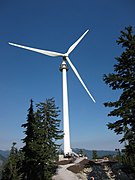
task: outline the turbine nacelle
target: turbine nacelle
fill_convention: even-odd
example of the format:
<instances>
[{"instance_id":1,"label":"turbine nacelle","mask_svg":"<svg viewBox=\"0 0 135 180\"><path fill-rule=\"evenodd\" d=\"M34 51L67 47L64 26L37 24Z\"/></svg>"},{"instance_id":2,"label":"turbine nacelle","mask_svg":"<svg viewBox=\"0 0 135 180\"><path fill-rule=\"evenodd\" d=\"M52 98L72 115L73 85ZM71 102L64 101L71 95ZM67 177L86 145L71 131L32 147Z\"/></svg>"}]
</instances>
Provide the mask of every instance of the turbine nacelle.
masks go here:
<instances>
[{"instance_id":1,"label":"turbine nacelle","mask_svg":"<svg viewBox=\"0 0 135 180\"><path fill-rule=\"evenodd\" d=\"M63 59L63 61L67 61L67 59L68 55L64 54Z\"/></svg>"}]
</instances>

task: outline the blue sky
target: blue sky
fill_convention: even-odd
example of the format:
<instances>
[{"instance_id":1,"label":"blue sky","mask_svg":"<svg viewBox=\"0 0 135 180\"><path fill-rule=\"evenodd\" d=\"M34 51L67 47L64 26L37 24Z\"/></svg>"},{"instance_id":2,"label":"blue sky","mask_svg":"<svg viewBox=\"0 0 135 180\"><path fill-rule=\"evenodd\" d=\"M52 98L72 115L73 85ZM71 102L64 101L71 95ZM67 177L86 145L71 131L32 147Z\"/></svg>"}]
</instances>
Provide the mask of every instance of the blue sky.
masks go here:
<instances>
[{"instance_id":1,"label":"blue sky","mask_svg":"<svg viewBox=\"0 0 135 180\"><path fill-rule=\"evenodd\" d=\"M0 149L10 149L12 142L17 142L19 148L22 146L21 140L24 136L23 129L21 125L26 122L27 114L31 97L34 101L34 104L42 102L47 98L55 97L56 104L62 111L62 75L59 69L62 59L58 58L54 58L14 47L8 45L8 42L12 42L38 48L62 52L66 52L70 45L73 43L88 29L90 30L82 41L71 54L70 58L82 77L88 88L96 100L96 103L93 103L70 68L68 72L69 105L70 117L71 143L72 147L91 149L96 149L113 150L121 147L118 141L120 137L114 134L114 132L107 129L106 123L116 121L114 117L106 117L111 109L103 107L103 103L107 101L115 101L119 96L120 91L112 91L103 81L103 75L113 71L113 65L117 62L114 58L120 55L123 49L115 43L120 34L120 30L124 30L125 26L132 25L135 29L135 4L134 0L115 0L111 1L105 0L67 0L69 1L61 0L56 1L52 0L25 0L21 1L15 0L2 0L0 3L0 88ZM61 127L63 126L63 122L61 122ZM62 120L62 112L60 117Z\"/></svg>"}]
</instances>

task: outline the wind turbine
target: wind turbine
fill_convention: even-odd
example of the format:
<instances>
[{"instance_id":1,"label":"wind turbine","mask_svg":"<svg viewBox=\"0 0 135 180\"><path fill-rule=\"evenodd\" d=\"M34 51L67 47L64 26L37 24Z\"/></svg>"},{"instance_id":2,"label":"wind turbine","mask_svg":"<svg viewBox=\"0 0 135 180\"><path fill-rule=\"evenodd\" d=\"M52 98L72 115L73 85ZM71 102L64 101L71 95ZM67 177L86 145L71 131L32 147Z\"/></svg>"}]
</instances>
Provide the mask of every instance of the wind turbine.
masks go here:
<instances>
[{"instance_id":1,"label":"wind turbine","mask_svg":"<svg viewBox=\"0 0 135 180\"><path fill-rule=\"evenodd\" d=\"M86 91L94 103L95 101L95 100L84 83L77 70L70 60L69 57L69 55L79 43L84 37L88 32L90 30L88 30L84 32L84 33L76 42L72 44L66 53L62 53L50 51L34 48L21 45L9 42L10 45L14 46L28 50L32 51L46 55L54 57L62 57L63 60L62 61L60 68L61 71L63 76L62 81L63 79L63 116L64 134L64 154L65 156L70 155L72 154L72 150L70 146L70 137L69 122L69 118L68 101L68 95L67 82L67 78L66 73L68 70L67 63L66 65L67 61L75 74Z\"/></svg>"}]
</instances>

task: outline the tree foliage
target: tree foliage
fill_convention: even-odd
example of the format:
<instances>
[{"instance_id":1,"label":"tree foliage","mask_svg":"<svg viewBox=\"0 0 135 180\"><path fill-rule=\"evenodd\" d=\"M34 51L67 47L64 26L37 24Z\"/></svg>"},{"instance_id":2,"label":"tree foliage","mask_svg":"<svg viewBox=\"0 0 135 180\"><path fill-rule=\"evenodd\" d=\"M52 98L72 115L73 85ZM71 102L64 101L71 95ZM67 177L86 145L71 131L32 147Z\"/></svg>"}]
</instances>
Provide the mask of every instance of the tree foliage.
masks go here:
<instances>
[{"instance_id":1,"label":"tree foliage","mask_svg":"<svg viewBox=\"0 0 135 180\"><path fill-rule=\"evenodd\" d=\"M93 150L92 153L92 158L94 159L98 159L97 151L95 150Z\"/></svg>"},{"instance_id":2,"label":"tree foliage","mask_svg":"<svg viewBox=\"0 0 135 180\"><path fill-rule=\"evenodd\" d=\"M26 136L23 140L24 146L22 149L22 150L24 153L24 157L22 169L23 173L23 178L26 179L32 180L36 174L36 168L37 164L36 155L37 154L34 148L36 141L37 137L36 136L36 128L39 128L36 125L36 121L33 108L33 102L31 99L30 104L30 108L28 109L27 122L24 124L22 124L22 128L23 126L26 130L24 132Z\"/></svg>"},{"instance_id":3,"label":"tree foliage","mask_svg":"<svg viewBox=\"0 0 135 180\"><path fill-rule=\"evenodd\" d=\"M25 157L23 165L24 165L23 169L25 174L24 178L27 179L31 180L35 178L41 180L47 179L49 180L56 169L55 161L57 160L58 156L58 151L59 145L55 142L58 140L63 138L63 134L61 130L59 130L60 126L60 120L58 119L59 113L59 108L55 106L55 102L53 98L51 99L46 99L46 101L41 103L37 104L37 110L34 114L32 100L31 101L30 107L28 111L28 114L27 123L22 125L26 130L25 132L26 136L22 141L26 144L23 148L23 150Z\"/></svg>"},{"instance_id":4,"label":"tree foliage","mask_svg":"<svg viewBox=\"0 0 135 180\"><path fill-rule=\"evenodd\" d=\"M7 161L4 166L2 173L2 180L21 180L22 178L22 174L21 170L23 158L24 157L22 151L17 151L19 150L15 147L16 143L13 143L13 146L11 148L10 154L7 160Z\"/></svg>"},{"instance_id":5,"label":"tree foliage","mask_svg":"<svg viewBox=\"0 0 135 180\"><path fill-rule=\"evenodd\" d=\"M104 76L103 80L104 79L105 83L109 85L112 89L113 90L120 90L121 94L119 98L119 99L114 102L108 102L104 103L105 107L113 107L113 110L107 115L110 116L115 116L119 119L118 120L112 123L108 123L107 125L109 129L113 130L117 134L123 134L123 138L119 141L121 142L125 142L127 143L126 148L126 152L132 157L131 159L135 161L135 154L134 156L135 148L135 36L133 33L133 28L130 26L125 28L125 31L121 31L121 34L117 42L118 45L121 45L124 50L120 56L116 58L117 63L114 66L114 72Z\"/></svg>"},{"instance_id":6,"label":"tree foliage","mask_svg":"<svg viewBox=\"0 0 135 180\"><path fill-rule=\"evenodd\" d=\"M59 149L60 145L57 144L57 140L59 140L63 138L63 131L59 130L60 128L60 119L58 119L58 118L60 111L58 107L56 107L55 102L53 98L50 99L46 99L46 101L41 103L37 104L37 108L36 112L34 112L33 107L33 103L32 99L30 102L30 106L28 110L27 120L25 124L22 124L22 127L25 128L24 134L26 135L23 140L24 145L22 149L18 151L19 150L15 147L16 143L13 143L13 145L11 149L10 155L6 163L2 172L2 180L34 180L32 179L41 180L50 180L52 176L56 170L57 166L56 167L56 162L58 159Z\"/></svg>"}]
</instances>

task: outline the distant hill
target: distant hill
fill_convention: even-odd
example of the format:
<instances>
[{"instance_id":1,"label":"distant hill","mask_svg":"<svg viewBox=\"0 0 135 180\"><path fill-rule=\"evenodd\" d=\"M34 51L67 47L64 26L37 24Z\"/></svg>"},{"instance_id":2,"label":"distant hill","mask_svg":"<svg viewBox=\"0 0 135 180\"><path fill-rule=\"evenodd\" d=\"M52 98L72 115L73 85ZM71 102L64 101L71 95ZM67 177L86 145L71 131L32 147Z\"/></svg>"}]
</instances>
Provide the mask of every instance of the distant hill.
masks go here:
<instances>
[{"instance_id":1,"label":"distant hill","mask_svg":"<svg viewBox=\"0 0 135 180\"><path fill-rule=\"evenodd\" d=\"M112 156L117 154L117 152L113 151L100 150L96 150L97 152L98 157L101 158L102 157L111 155ZM0 160L4 161L3 160L5 161L8 157L10 153L11 152L7 150L7 151L0 150ZM92 152L93 150L82 149L84 154L89 158L87 159L92 159ZM73 148L73 151L77 153L79 153L80 149L78 148Z\"/></svg>"},{"instance_id":2,"label":"distant hill","mask_svg":"<svg viewBox=\"0 0 135 180\"><path fill-rule=\"evenodd\" d=\"M6 151L0 150L0 167L1 167L8 157L10 152L11 151Z\"/></svg>"},{"instance_id":3,"label":"distant hill","mask_svg":"<svg viewBox=\"0 0 135 180\"><path fill-rule=\"evenodd\" d=\"M102 157L111 155L112 156L117 154L117 152L113 151L100 150L96 150L97 152L98 157L101 158ZM89 158L87 159L92 159L92 151L94 150L90 150L82 149L83 153ZM80 149L78 148L73 148L73 151L77 153L79 153Z\"/></svg>"},{"instance_id":4,"label":"distant hill","mask_svg":"<svg viewBox=\"0 0 135 180\"><path fill-rule=\"evenodd\" d=\"M0 154L0 167L1 167L6 160L6 158ZM2 168L0 168L0 169L1 169Z\"/></svg>"},{"instance_id":5,"label":"distant hill","mask_svg":"<svg viewBox=\"0 0 135 180\"><path fill-rule=\"evenodd\" d=\"M5 157L0 154L0 160L4 162L6 159Z\"/></svg>"},{"instance_id":6,"label":"distant hill","mask_svg":"<svg viewBox=\"0 0 135 180\"><path fill-rule=\"evenodd\" d=\"M8 157L10 153L10 151L9 150L3 151L5 150L0 150L0 156L1 154L4 158L8 158Z\"/></svg>"}]
</instances>

